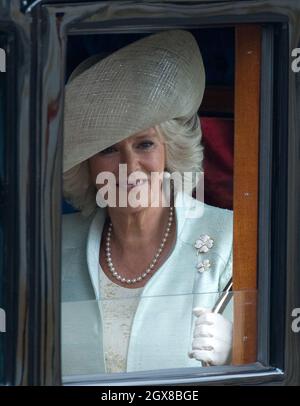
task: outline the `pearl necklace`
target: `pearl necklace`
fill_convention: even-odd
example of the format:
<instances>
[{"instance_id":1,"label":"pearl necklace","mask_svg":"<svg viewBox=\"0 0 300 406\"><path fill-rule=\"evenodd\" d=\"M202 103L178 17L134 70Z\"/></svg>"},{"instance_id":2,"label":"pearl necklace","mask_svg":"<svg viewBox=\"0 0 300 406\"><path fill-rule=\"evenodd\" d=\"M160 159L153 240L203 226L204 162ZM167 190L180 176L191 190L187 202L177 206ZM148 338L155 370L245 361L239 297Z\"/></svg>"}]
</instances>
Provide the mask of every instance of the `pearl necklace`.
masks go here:
<instances>
[{"instance_id":1,"label":"pearl necklace","mask_svg":"<svg viewBox=\"0 0 300 406\"><path fill-rule=\"evenodd\" d=\"M148 274L153 270L156 263L159 257L162 252L166 242L169 235L173 219L173 207L170 207L169 217L167 226L161 243L157 252L154 257L149 266L142 274L135 278L131 279L127 279L119 274L116 270L114 266L112 261L110 241L111 241L112 223L110 222L106 239L106 250L105 255L106 261L110 271L115 278L123 283L132 284L140 281L147 277Z\"/></svg>"}]
</instances>

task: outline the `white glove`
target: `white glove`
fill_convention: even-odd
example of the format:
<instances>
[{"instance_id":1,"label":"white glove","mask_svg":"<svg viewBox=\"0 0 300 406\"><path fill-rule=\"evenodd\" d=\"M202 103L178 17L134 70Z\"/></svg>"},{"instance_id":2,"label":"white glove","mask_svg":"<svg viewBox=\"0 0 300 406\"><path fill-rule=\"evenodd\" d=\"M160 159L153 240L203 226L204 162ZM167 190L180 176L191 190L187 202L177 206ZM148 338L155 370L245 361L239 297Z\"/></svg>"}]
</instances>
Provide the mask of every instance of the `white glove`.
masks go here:
<instances>
[{"instance_id":1,"label":"white glove","mask_svg":"<svg viewBox=\"0 0 300 406\"><path fill-rule=\"evenodd\" d=\"M192 344L192 350L189 354L190 358L194 358L197 360L210 365L224 365L228 359L230 355L232 347L232 323L218 313L212 313L209 309L201 308L194 308L193 313L197 318L195 322Z\"/></svg>"}]
</instances>

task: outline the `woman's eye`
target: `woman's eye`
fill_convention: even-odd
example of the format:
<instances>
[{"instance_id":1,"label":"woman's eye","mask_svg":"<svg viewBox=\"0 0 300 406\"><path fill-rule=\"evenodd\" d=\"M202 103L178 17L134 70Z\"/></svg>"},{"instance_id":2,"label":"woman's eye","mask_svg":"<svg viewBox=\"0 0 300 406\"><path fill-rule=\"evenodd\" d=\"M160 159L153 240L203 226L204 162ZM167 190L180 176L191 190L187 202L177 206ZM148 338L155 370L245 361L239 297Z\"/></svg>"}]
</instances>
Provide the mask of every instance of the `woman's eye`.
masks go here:
<instances>
[{"instance_id":1,"label":"woman's eye","mask_svg":"<svg viewBox=\"0 0 300 406\"><path fill-rule=\"evenodd\" d=\"M151 141L143 141L145 142L141 142L138 146L138 148L145 149L147 149L154 145L155 144Z\"/></svg>"},{"instance_id":2,"label":"woman's eye","mask_svg":"<svg viewBox=\"0 0 300 406\"><path fill-rule=\"evenodd\" d=\"M109 154L115 152L116 150L116 148L114 147L109 147L107 148L102 151L100 151L100 154L103 155Z\"/></svg>"}]
</instances>

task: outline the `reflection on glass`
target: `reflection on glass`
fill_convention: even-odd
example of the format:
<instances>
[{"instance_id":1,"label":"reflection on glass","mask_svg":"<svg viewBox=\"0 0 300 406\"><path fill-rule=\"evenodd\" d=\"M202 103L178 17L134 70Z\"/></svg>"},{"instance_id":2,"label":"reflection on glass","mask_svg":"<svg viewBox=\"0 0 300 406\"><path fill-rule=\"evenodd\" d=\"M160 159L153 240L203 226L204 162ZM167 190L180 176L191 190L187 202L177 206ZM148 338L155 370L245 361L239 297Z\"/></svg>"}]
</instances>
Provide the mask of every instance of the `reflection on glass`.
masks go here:
<instances>
[{"instance_id":1,"label":"reflection on glass","mask_svg":"<svg viewBox=\"0 0 300 406\"><path fill-rule=\"evenodd\" d=\"M66 86L64 128L64 198L80 211L63 215L62 268L62 332L63 375L68 376L220 365L231 363L233 311L231 301L222 307L223 313L213 311L220 296L232 277L232 211L203 204L203 184L201 175L203 156L202 133L198 113L205 87L205 74L202 56L194 36L188 31L172 30L145 37L105 57L97 55L84 60L71 75Z\"/></svg>"},{"instance_id":2,"label":"reflection on glass","mask_svg":"<svg viewBox=\"0 0 300 406\"><path fill-rule=\"evenodd\" d=\"M245 295L249 296L247 303L238 309L241 315L250 310L255 311L257 291L238 291L230 292L229 301L222 315L217 314L216 319L220 318L222 322L222 329L218 330L214 324L215 320L210 311L221 295L217 293L171 295L154 297L144 296L137 296L133 292L130 297L119 299L106 299L99 301L62 302L62 319L63 377L80 376L85 377L109 373L132 372L178 368L199 367L209 367L219 361L226 365L232 364L231 351L224 362L222 352L226 347L226 329L233 320L233 303L242 302ZM198 351L198 357L206 358L205 362L191 357L191 351ZM242 324L235 324L235 330L244 329ZM247 338L244 334L242 345L247 346ZM201 312L191 310L199 307L201 304ZM184 314L180 309L188 309ZM201 347L207 350L200 350L194 349ZM241 343L234 343L240 347ZM214 350L209 349L214 346Z\"/></svg>"},{"instance_id":3,"label":"reflection on glass","mask_svg":"<svg viewBox=\"0 0 300 406\"><path fill-rule=\"evenodd\" d=\"M221 350L225 351L230 344L226 340L231 331L232 309L232 297L222 316L210 312L218 297L217 293L206 294L172 295L152 297L144 296L136 296L134 290L130 297L121 299L109 299L98 301L87 301L63 302L62 306L63 356L63 375L94 375L107 373L130 372L176 368L197 367L220 363L225 364L231 364L230 351L225 361ZM218 330L217 322L220 317L222 324L222 330ZM191 351L197 352L191 359ZM195 357L205 359L204 363ZM198 312L192 311L198 307ZM203 309L204 303L207 310ZM214 347L214 351L209 348Z\"/></svg>"}]
</instances>

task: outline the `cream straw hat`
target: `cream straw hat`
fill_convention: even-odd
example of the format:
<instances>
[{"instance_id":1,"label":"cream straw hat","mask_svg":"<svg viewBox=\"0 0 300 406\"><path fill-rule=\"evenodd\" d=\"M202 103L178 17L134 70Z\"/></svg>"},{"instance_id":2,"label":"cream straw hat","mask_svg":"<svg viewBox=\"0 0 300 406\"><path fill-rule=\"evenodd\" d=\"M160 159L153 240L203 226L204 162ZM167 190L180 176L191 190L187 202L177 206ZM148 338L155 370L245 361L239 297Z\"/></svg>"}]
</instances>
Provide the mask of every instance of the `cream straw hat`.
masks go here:
<instances>
[{"instance_id":1,"label":"cream straw hat","mask_svg":"<svg viewBox=\"0 0 300 406\"><path fill-rule=\"evenodd\" d=\"M181 30L171 30L148 36L129 45L117 51L105 58L97 62L97 56L84 62L78 67L66 86L65 99L64 132L64 159L63 172L67 171L102 150L136 133L171 119L177 119L183 122L190 120L198 110L203 96L205 84L205 74L202 58L196 41L191 33Z\"/></svg>"}]
</instances>

